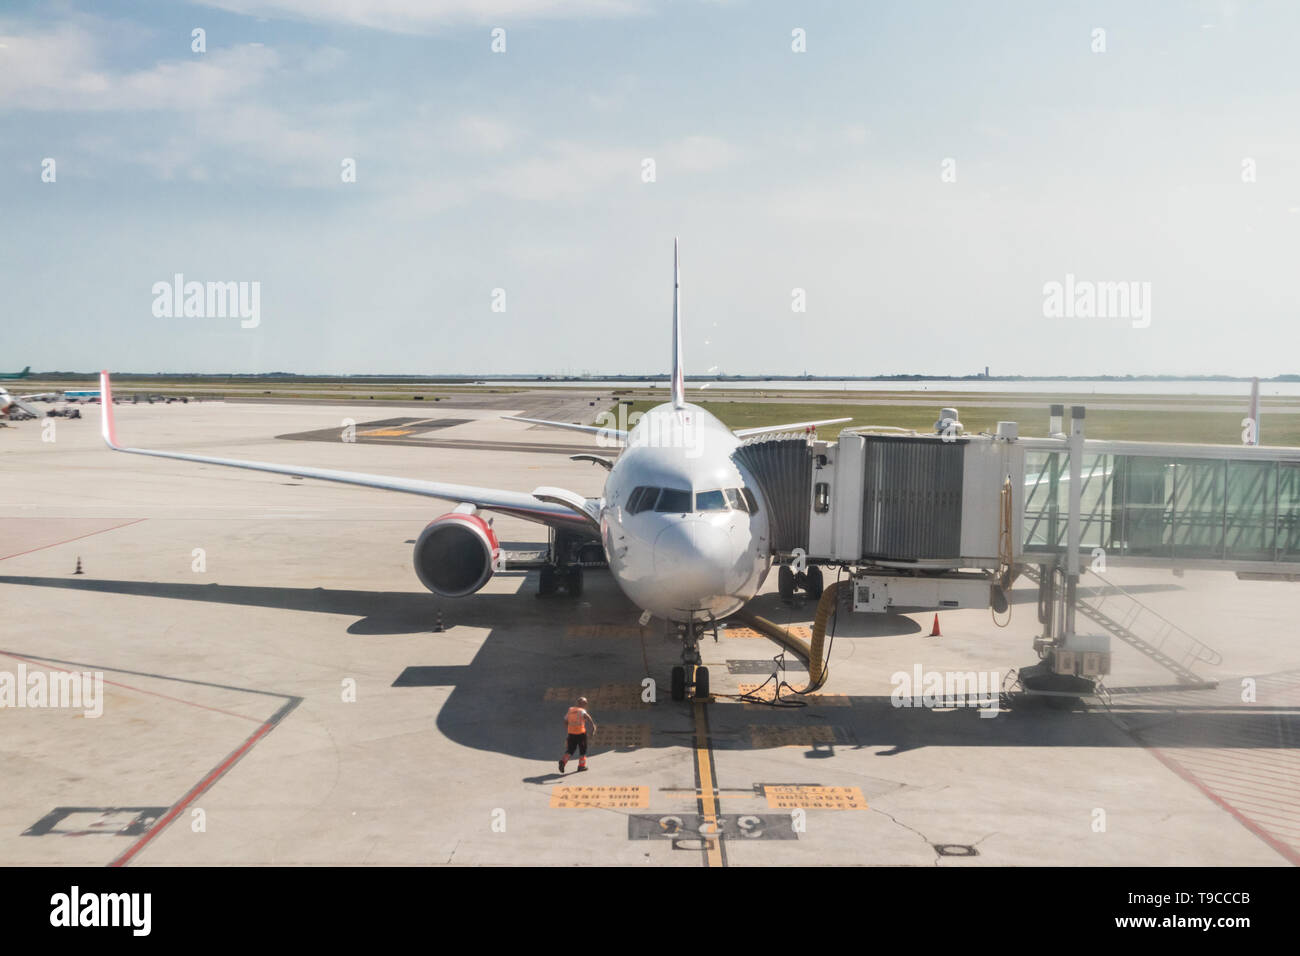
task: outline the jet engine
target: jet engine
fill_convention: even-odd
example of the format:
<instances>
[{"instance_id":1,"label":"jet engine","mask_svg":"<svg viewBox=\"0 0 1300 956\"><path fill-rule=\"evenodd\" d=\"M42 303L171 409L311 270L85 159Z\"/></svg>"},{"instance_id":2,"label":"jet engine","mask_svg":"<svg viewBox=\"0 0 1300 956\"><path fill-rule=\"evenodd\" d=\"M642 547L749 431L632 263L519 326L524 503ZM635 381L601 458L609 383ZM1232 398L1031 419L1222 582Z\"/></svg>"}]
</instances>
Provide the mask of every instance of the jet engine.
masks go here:
<instances>
[{"instance_id":1,"label":"jet engine","mask_svg":"<svg viewBox=\"0 0 1300 956\"><path fill-rule=\"evenodd\" d=\"M462 597L478 591L491 577L494 569L493 556L498 552L499 543L490 525L475 513L456 510L437 518L423 530L414 547L414 566L421 583L429 590L444 597Z\"/></svg>"}]
</instances>

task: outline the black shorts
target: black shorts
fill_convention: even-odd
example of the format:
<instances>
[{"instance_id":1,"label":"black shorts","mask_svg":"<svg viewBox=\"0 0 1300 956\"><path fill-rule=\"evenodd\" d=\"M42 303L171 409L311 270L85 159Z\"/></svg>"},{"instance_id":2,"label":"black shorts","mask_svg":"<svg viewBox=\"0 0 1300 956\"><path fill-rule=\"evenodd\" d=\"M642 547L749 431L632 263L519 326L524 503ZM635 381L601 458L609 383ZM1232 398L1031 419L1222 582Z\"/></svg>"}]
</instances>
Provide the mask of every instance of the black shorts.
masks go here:
<instances>
[{"instance_id":1,"label":"black shorts","mask_svg":"<svg viewBox=\"0 0 1300 956\"><path fill-rule=\"evenodd\" d=\"M577 749L583 757L587 754L587 732L576 734L571 733L567 735L566 755L570 755Z\"/></svg>"}]
</instances>

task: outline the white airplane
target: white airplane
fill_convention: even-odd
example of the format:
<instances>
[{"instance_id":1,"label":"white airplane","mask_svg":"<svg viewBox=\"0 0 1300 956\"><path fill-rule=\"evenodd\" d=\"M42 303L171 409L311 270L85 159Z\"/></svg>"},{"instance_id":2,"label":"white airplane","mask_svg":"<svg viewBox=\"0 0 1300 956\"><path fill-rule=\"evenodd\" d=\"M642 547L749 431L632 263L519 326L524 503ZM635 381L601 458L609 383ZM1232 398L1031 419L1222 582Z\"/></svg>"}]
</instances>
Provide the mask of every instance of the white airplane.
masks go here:
<instances>
[{"instance_id":1,"label":"white airplane","mask_svg":"<svg viewBox=\"0 0 1300 956\"><path fill-rule=\"evenodd\" d=\"M60 393L39 393L19 395L14 395L5 388L0 386L0 416L13 419L19 419L27 417L38 418L43 414L28 402L34 400L56 400L60 397Z\"/></svg>"},{"instance_id":2,"label":"white airplane","mask_svg":"<svg viewBox=\"0 0 1300 956\"><path fill-rule=\"evenodd\" d=\"M600 463L609 470L602 497L588 498L560 488L539 487L531 493L125 447L116 438L110 376L101 372L103 438L116 451L312 478L428 496L459 503L424 529L414 547L415 571L426 588L444 597L462 597L478 591L501 565L502 552L490 523L479 512L505 513L552 527L550 562L542 569L539 593L553 593L561 580L572 597L581 593L583 549L599 545L620 588L642 610L663 618L682 640L682 665L672 669L672 698L683 699L689 684L701 699L709 694L709 678L698 652L698 639L721 619L741 609L759 590L771 565L768 512L760 486L732 456L747 436L848 422L849 417L731 431L708 411L685 401L680 315L679 264L675 241L671 400L648 411L630 431L522 418L516 420L597 434L626 445L616 463L592 454L574 457Z\"/></svg>"}]
</instances>

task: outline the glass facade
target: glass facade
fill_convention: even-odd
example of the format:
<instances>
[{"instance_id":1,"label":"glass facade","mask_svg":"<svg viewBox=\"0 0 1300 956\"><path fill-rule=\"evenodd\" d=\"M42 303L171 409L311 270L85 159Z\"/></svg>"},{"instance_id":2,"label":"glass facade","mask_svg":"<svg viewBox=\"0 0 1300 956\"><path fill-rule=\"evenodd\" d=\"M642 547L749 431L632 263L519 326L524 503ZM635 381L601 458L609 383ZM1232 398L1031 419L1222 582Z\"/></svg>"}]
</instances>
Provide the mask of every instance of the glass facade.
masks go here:
<instances>
[{"instance_id":1,"label":"glass facade","mask_svg":"<svg viewBox=\"0 0 1300 956\"><path fill-rule=\"evenodd\" d=\"M1216 460L1128 455L1087 454L1082 461L1081 548L1105 548L1110 555L1172 559L1300 561L1300 464L1289 462ZM1069 503L1069 454L1063 451L1028 451L1026 455L1023 552L1052 552L1065 549Z\"/></svg>"}]
</instances>

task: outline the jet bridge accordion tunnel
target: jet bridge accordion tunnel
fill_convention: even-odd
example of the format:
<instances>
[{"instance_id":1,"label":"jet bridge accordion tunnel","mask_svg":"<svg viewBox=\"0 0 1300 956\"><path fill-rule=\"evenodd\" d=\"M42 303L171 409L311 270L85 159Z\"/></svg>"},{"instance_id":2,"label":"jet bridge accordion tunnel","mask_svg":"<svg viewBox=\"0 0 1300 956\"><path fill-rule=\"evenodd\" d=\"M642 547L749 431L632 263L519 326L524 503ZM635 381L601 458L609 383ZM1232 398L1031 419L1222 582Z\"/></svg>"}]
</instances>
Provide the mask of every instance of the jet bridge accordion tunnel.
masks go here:
<instances>
[{"instance_id":1,"label":"jet bridge accordion tunnel","mask_svg":"<svg viewBox=\"0 0 1300 956\"><path fill-rule=\"evenodd\" d=\"M855 594L855 608L987 606L996 569L1009 569L1018 556L1023 498L1024 453L1012 427L1006 434L969 436L842 433L836 443L792 437L753 441L736 450L736 460L758 483L768 506L772 553L786 559L801 548L810 564L844 565L854 570L859 587L877 588L879 607L865 607L862 593ZM981 569L983 574L958 574L958 569Z\"/></svg>"}]
</instances>

